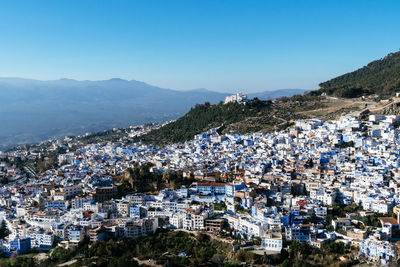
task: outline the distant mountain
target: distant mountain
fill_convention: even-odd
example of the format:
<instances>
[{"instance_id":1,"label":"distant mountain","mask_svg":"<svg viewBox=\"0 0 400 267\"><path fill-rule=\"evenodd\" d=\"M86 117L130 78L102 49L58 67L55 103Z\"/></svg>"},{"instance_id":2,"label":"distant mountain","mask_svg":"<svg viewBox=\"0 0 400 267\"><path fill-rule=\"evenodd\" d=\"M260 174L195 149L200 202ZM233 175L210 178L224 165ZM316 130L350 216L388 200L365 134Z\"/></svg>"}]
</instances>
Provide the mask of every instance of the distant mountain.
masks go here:
<instances>
[{"instance_id":1,"label":"distant mountain","mask_svg":"<svg viewBox=\"0 0 400 267\"><path fill-rule=\"evenodd\" d=\"M79 81L68 79L49 81L43 81L13 78L0 78L0 146L24 143L38 142L50 138L68 135L74 135L116 127L123 127L133 124L152 122L160 122L176 118L182 115L197 103L211 102L216 103L224 99L227 94L209 91L179 91L160 88L142 82L131 80L113 79L102 81Z\"/></svg>"},{"instance_id":2,"label":"distant mountain","mask_svg":"<svg viewBox=\"0 0 400 267\"><path fill-rule=\"evenodd\" d=\"M233 102L225 104L221 103L215 105L205 104L198 104L186 114L177 120L151 132L144 136L139 137L134 141L140 141L157 144L164 144L182 142L192 139L197 134L199 134L213 128L219 127L223 125L227 125L242 121L249 117L253 117L262 115L266 116L270 115L272 103L271 101L252 100L244 105ZM253 128L256 125L252 125Z\"/></svg>"},{"instance_id":3,"label":"distant mountain","mask_svg":"<svg viewBox=\"0 0 400 267\"><path fill-rule=\"evenodd\" d=\"M305 93L309 90L301 89L278 89L280 90L267 91L256 93L252 93L248 94L248 98L251 99L256 97L262 100L269 100L277 98L287 96L285 97L290 97L294 95L300 95Z\"/></svg>"},{"instance_id":4,"label":"distant mountain","mask_svg":"<svg viewBox=\"0 0 400 267\"><path fill-rule=\"evenodd\" d=\"M191 139L195 135L215 127L220 127L224 132L243 133L248 133L256 131L281 129L290 125L297 119L312 118L333 119L351 112L355 114L362 111L366 112L365 108L368 104L377 105L376 99L354 101L352 98L364 95L378 94L378 98L386 98L400 91L400 51L388 55L382 59L371 62L366 66L353 72L348 73L320 84L320 89L307 92L301 89L287 89L250 94L247 98L252 99L256 97L262 100L277 98L272 104L267 101L250 101L247 106L237 104L227 105L220 104L216 105L197 105L188 113L174 122L138 138L143 141L159 144L164 144L176 142L183 142ZM380 111L386 114L398 114L400 104L396 102L379 108ZM335 96L340 98L327 98L323 93ZM285 98L280 96L291 96Z\"/></svg>"},{"instance_id":5,"label":"distant mountain","mask_svg":"<svg viewBox=\"0 0 400 267\"><path fill-rule=\"evenodd\" d=\"M205 102L216 103L223 101L228 94L215 92L204 89L198 89L183 91L162 88L150 85L143 82L133 80L129 81L117 78L101 81L78 81L70 79L65 79L46 81L16 78L0 78L0 148L16 144L33 143L52 138L98 131L115 127L124 127L134 124L139 124L149 122L162 122L180 117L196 104Z\"/></svg>"},{"instance_id":6,"label":"distant mountain","mask_svg":"<svg viewBox=\"0 0 400 267\"><path fill-rule=\"evenodd\" d=\"M286 89L248 94L249 99L257 98L262 100L277 99L272 105L264 103L261 109L254 109L249 106L242 109L223 105L197 106L175 122L153 131L146 135L141 137L142 141L164 144L164 143L181 142L189 140L196 134L206 131L211 128L223 125L224 132L252 132L262 130L272 130L290 125L295 119L316 117L329 119L365 108L365 103L357 103L350 98L358 97L363 95L378 94L380 98L393 95L400 90L400 52L388 54L382 59L371 62L366 66L353 72L348 73L320 84L320 89L311 91L306 94L306 90L298 89ZM341 97L337 100L329 99L321 95L325 94ZM202 122L193 119L194 117L202 118ZM391 106L391 112L399 109ZM226 114L226 116L217 116L214 114ZM289 98L278 98L283 96L289 96Z\"/></svg>"},{"instance_id":7,"label":"distant mountain","mask_svg":"<svg viewBox=\"0 0 400 267\"><path fill-rule=\"evenodd\" d=\"M321 89L320 92L324 92L330 95L342 97L358 97L362 95L378 94L379 95L385 97L393 95L400 90L400 51L398 52L389 54L385 57L379 60L374 61L363 67L357 70L340 76L320 84Z\"/></svg>"},{"instance_id":8,"label":"distant mountain","mask_svg":"<svg viewBox=\"0 0 400 267\"><path fill-rule=\"evenodd\" d=\"M192 139L196 135L207 131L213 128L218 128L219 133L249 133L257 131L272 131L286 128L298 119L310 118L307 112L323 108L324 104L320 100L324 97L309 94L293 96L289 98L278 98L274 101L268 100L253 99L244 104L233 102L225 104L224 103L212 104L196 104L188 113L171 123L167 124L160 128L154 130L143 136L138 137L134 140L161 145L187 141Z\"/></svg>"}]
</instances>

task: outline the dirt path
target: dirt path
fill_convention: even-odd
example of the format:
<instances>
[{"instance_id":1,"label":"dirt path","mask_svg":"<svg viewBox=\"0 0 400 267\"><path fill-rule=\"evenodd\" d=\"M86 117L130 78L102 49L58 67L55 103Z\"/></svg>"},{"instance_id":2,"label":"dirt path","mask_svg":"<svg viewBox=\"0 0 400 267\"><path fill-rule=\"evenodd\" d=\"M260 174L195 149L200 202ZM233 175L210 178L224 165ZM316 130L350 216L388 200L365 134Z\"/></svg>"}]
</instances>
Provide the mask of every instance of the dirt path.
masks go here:
<instances>
[{"instance_id":1,"label":"dirt path","mask_svg":"<svg viewBox=\"0 0 400 267\"><path fill-rule=\"evenodd\" d=\"M64 263L57 265L59 267L68 266L73 264L77 262L77 259L73 259L73 260L68 261Z\"/></svg>"},{"instance_id":2,"label":"dirt path","mask_svg":"<svg viewBox=\"0 0 400 267\"><path fill-rule=\"evenodd\" d=\"M375 109L371 109L369 110L373 113L376 113L380 111L382 111L388 107L394 104L396 104L400 102L400 99L397 98L392 101L380 107L374 108Z\"/></svg>"},{"instance_id":3,"label":"dirt path","mask_svg":"<svg viewBox=\"0 0 400 267\"><path fill-rule=\"evenodd\" d=\"M136 257L132 258L135 260L141 265L141 264L155 267L162 267L162 265L156 263L155 261L151 260L140 260Z\"/></svg>"}]
</instances>

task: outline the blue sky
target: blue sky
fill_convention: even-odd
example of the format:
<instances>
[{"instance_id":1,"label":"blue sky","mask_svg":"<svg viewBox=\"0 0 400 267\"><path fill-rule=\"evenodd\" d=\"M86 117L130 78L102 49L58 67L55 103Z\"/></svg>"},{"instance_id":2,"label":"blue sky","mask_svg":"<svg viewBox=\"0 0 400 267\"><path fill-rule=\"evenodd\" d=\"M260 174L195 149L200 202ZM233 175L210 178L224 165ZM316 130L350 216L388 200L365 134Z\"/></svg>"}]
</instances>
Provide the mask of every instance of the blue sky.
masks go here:
<instances>
[{"instance_id":1,"label":"blue sky","mask_svg":"<svg viewBox=\"0 0 400 267\"><path fill-rule=\"evenodd\" d=\"M400 1L283 1L263 1L243 0L217 1L195 0L177 1L170 0L116 1L86 0L17 1L0 1L0 77L21 77L41 79L71 78L81 80L98 80L116 77L139 80L162 87L177 89L207 88L212 90L252 92L284 88L317 88L318 83L363 66L372 60L384 57L387 53L398 51L400 47Z\"/></svg>"}]
</instances>

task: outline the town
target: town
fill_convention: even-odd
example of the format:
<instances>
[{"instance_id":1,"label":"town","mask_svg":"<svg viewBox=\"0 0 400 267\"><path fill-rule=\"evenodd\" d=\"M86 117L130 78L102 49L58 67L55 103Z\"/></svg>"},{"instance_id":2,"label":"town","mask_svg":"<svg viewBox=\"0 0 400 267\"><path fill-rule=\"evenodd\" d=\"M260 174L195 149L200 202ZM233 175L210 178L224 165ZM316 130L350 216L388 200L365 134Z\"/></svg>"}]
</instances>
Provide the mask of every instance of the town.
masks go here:
<instances>
[{"instance_id":1,"label":"town","mask_svg":"<svg viewBox=\"0 0 400 267\"><path fill-rule=\"evenodd\" d=\"M230 242L239 237L235 249L248 246L255 252L273 254L285 250L292 240L319 248L334 241L357 249L357 258L387 266L399 258L397 242L400 238L400 162L398 146L400 142L400 130L396 127L400 121L400 115L369 115L364 121L348 114L337 120L327 121L316 119L296 121L294 125L286 130L268 133L256 133L249 135L229 134L221 135L216 129L197 135L189 142L158 147L150 144L126 142L132 137L141 135L160 125L130 127L123 141L83 144L72 138L67 138L45 142L44 151L58 151L54 164L40 173L27 163L40 159L44 162L49 158L35 147L23 147L0 153L1 208L0 213L2 241L1 248L7 256L35 251L46 251L58 246L68 247L75 246L86 238L92 242L109 239L134 238L153 234L160 228L176 231L205 232ZM156 177L164 180L151 180Z\"/></svg>"}]
</instances>

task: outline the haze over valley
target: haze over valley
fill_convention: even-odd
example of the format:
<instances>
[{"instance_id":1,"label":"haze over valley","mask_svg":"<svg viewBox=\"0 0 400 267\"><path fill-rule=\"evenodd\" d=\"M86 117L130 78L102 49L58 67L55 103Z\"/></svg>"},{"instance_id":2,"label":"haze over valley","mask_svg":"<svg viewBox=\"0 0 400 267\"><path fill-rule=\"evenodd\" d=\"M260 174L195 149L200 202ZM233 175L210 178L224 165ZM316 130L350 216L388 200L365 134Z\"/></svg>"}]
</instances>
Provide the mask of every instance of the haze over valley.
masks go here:
<instances>
[{"instance_id":1,"label":"haze over valley","mask_svg":"<svg viewBox=\"0 0 400 267\"><path fill-rule=\"evenodd\" d=\"M152 122L162 122L180 117L196 104L207 102L216 103L223 100L229 94L200 89L181 91L157 87L141 82L133 80L129 81L116 78L100 81L78 81L70 79L65 79L46 81L16 78L0 78L0 131L0 148L4 149L17 144L34 143L48 139L71 135L76 135L118 127L126 127L130 125ZM303 89L281 89L283 90L267 91L247 95L250 98L257 97L261 99L270 99L278 97L305 93Z\"/></svg>"}]
</instances>

